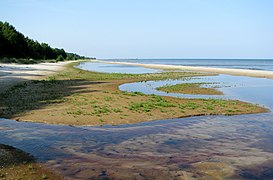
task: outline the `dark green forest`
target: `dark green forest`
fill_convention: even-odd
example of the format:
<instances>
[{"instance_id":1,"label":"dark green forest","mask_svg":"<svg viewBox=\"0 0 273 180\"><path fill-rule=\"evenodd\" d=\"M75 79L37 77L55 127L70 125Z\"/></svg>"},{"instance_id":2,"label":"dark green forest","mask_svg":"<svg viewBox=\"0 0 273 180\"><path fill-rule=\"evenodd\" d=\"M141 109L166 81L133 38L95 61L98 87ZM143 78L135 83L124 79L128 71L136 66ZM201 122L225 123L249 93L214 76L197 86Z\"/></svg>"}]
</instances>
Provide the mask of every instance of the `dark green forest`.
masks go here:
<instances>
[{"instance_id":1,"label":"dark green forest","mask_svg":"<svg viewBox=\"0 0 273 180\"><path fill-rule=\"evenodd\" d=\"M25 36L21 33L16 30L14 26L11 25L7 22L0 22L0 62L21 62L30 63L41 62L41 60L56 60L58 61L69 60L86 59L86 57L78 55L74 53L67 53L64 49L52 48L48 44L44 43L40 43Z\"/></svg>"}]
</instances>

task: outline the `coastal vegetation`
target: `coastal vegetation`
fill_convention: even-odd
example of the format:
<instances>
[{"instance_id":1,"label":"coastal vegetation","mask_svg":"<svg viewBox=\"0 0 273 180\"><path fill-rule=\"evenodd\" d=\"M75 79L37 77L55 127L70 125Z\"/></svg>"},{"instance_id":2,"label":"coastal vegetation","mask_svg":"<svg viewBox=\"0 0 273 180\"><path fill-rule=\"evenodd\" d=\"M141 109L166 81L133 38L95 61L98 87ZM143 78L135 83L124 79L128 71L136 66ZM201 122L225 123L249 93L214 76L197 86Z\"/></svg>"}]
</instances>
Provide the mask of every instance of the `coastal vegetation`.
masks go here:
<instances>
[{"instance_id":1,"label":"coastal vegetation","mask_svg":"<svg viewBox=\"0 0 273 180\"><path fill-rule=\"evenodd\" d=\"M254 113L266 112L266 109L257 105L234 100L200 99L187 99L171 97L163 97L155 95L147 95L137 92L124 92L119 90L118 86L125 83L140 81L170 79L177 79L196 76L209 75L191 72L170 72L151 74L128 74L110 73L112 74L85 71L74 67L76 63L70 63L64 71L41 80L34 80L20 83L1 93L0 98L0 117L4 117L14 119L18 121L26 121L41 122L55 124L82 125L102 125L109 124L113 125L142 122L151 120L173 118L203 115L214 115L219 114L228 115Z\"/></svg>"},{"instance_id":2,"label":"coastal vegetation","mask_svg":"<svg viewBox=\"0 0 273 180\"><path fill-rule=\"evenodd\" d=\"M190 94L194 94L211 95L222 95L224 94L220 91L214 88L209 87L203 87L203 85L210 85L213 83L183 83L181 84L171 85L161 86L163 87L158 87L157 90L163 91L169 93L175 93Z\"/></svg>"},{"instance_id":3,"label":"coastal vegetation","mask_svg":"<svg viewBox=\"0 0 273 180\"><path fill-rule=\"evenodd\" d=\"M72 53L67 52L63 49L55 48L50 47L47 43L40 43L25 36L21 33L17 31L14 27L7 22L0 22L0 62L5 63L17 63L30 64L42 62L45 60L59 60L57 61L70 60L84 59L87 57L82 56Z\"/></svg>"}]
</instances>

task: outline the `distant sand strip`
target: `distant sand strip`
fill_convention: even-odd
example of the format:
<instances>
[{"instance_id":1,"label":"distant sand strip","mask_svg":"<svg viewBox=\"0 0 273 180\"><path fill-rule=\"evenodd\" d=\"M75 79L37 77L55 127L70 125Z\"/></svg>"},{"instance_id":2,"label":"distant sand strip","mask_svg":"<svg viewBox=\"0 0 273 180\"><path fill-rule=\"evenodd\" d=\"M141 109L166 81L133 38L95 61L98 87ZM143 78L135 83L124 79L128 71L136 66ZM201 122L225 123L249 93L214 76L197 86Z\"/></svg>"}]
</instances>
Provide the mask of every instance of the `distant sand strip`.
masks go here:
<instances>
[{"instance_id":1,"label":"distant sand strip","mask_svg":"<svg viewBox=\"0 0 273 180\"><path fill-rule=\"evenodd\" d=\"M265 78L269 78L273 79L273 71L256 70L240 69L219 68L202 67L192 66L173 65L155 64L142 64L138 63L122 62L105 61L101 60L95 60L95 62L105 63L110 64L118 64L134 66L138 66L148 68L158 69L169 70L179 70L188 71L201 72L205 72L221 74L225 74L241 76L247 76Z\"/></svg>"}]
</instances>

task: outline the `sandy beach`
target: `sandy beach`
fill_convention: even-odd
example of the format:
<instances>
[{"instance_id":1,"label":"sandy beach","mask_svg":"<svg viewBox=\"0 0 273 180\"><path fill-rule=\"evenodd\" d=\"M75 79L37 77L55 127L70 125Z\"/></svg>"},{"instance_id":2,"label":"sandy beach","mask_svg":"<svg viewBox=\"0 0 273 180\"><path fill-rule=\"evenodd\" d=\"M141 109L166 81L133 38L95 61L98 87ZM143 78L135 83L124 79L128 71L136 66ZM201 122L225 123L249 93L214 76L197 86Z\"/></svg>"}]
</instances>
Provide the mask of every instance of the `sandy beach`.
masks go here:
<instances>
[{"instance_id":1,"label":"sandy beach","mask_svg":"<svg viewBox=\"0 0 273 180\"><path fill-rule=\"evenodd\" d=\"M226 74L240 76L246 76L264 78L269 78L273 79L273 71L256 70L240 69L219 68L202 67L194 66L186 66L176 65L156 64L143 64L139 63L123 62L106 61L102 60L94 60L94 62L97 62L111 64L117 64L133 66L138 66L148 68L158 69L169 70L181 70L185 71L204 72L222 74Z\"/></svg>"},{"instance_id":2,"label":"sandy beach","mask_svg":"<svg viewBox=\"0 0 273 180\"><path fill-rule=\"evenodd\" d=\"M32 64L28 65L18 64L4 64L0 63L0 87L1 87L0 91L2 91L14 84L27 80L31 80L44 78L44 77L62 70L66 64L73 62L71 61L66 61L68 62L48 63Z\"/></svg>"}]
</instances>

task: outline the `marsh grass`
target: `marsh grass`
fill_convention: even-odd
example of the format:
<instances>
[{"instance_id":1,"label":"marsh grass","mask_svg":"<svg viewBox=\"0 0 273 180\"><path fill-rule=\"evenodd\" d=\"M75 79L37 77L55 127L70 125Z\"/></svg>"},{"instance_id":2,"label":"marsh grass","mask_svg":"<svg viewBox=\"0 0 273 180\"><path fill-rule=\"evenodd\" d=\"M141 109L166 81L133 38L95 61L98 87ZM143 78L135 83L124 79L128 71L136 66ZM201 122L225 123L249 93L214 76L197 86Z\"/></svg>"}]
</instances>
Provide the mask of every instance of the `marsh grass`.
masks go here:
<instances>
[{"instance_id":1,"label":"marsh grass","mask_svg":"<svg viewBox=\"0 0 273 180\"><path fill-rule=\"evenodd\" d=\"M224 94L220 91L216 89L212 88L203 87L203 85L214 84L216 83L182 83L180 84L172 85L168 85L160 87L157 88L157 90L163 91L169 93L174 93L191 94L195 94L212 95L220 95Z\"/></svg>"},{"instance_id":2,"label":"marsh grass","mask_svg":"<svg viewBox=\"0 0 273 180\"><path fill-rule=\"evenodd\" d=\"M152 98L150 98L147 100L143 102L138 103L136 102L131 103L128 108L130 110L140 112L151 112L152 110L164 107L164 108L171 107L175 107L175 105L159 96L155 95L151 95Z\"/></svg>"}]
</instances>

